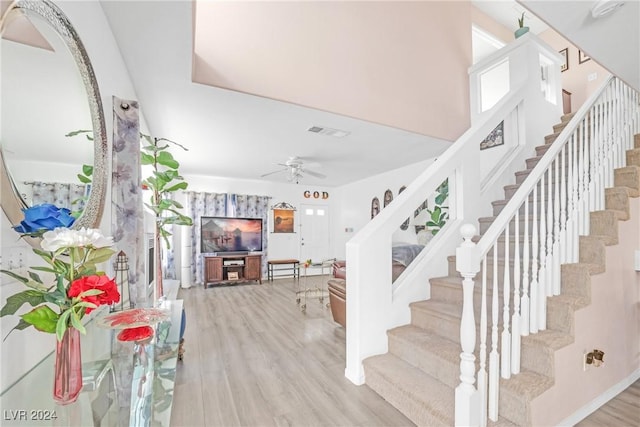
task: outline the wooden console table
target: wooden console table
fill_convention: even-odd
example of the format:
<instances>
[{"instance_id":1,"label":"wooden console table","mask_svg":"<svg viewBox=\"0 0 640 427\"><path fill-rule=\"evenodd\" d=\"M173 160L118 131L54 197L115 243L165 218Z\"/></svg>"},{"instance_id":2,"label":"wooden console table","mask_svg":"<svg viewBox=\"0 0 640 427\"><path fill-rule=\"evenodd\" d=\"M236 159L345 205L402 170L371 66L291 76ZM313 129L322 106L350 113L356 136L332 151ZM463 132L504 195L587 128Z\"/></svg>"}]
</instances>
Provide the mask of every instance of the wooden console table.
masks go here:
<instances>
[{"instance_id":1,"label":"wooden console table","mask_svg":"<svg viewBox=\"0 0 640 427\"><path fill-rule=\"evenodd\" d=\"M204 284L205 288L210 285L229 284L252 281L257 281L262 285L261 272L261 255L222 255L218 256L205 256L204 263Z\"/></svg>"},{"instance_id":2,"label":"wooden console table","mask_svg":"<svg viewBox=\"0 0 640 427\"><path fill-rule=\"evenodd\" d=\"M292 271L294 279L299 278L300 267L299 266L299 260L295 259L281 259L277 260L267 260L268 268L268 280L272 281L274 277L273 272L276 271ZM278 268L274 268L274 266L285 266Z\"/></svg>"}]
</instances>

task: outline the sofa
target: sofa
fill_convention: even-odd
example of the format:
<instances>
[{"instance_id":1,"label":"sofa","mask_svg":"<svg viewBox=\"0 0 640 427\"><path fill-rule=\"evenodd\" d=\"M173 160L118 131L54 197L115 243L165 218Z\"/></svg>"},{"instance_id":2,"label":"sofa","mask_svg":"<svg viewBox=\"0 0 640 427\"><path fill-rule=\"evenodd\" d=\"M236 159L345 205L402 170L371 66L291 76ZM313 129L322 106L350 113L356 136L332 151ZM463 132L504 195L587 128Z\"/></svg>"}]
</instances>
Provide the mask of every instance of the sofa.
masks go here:
<instances>
[{"instance_id":1,"label":"sofa","mask_svg":"<svg viewBox=\"0 0 640 427\"><path fill-rule=\"evenodd\" d=\"M335 322L346 328L346 261L336 261L333 263L332 270L333 278L329 279L328 286L330 305L333 318Z\"/></svg>"}]
</instances>

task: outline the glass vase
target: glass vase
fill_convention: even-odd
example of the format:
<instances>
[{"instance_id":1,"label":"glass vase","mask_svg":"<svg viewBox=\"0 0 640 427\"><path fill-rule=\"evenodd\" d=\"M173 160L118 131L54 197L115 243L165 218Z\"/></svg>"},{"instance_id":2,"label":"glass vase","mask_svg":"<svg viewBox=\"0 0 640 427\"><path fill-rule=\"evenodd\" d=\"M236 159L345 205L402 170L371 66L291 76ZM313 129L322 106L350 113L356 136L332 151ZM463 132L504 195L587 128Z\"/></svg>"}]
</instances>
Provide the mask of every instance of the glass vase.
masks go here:
<instances>
[{"instance_id":1,"label":"glass vase","mask_svg":"<svg viewBox=\"0 0 640 427\"><path fill-rule=\"evenodd\" d=\"M59 405L66 405L75 402L82 388L83 383L80 338L80 332L74 328L68 328L65 332L61 341L57 341L56 346L53 398Z\"/></svg>"}]
</instances>

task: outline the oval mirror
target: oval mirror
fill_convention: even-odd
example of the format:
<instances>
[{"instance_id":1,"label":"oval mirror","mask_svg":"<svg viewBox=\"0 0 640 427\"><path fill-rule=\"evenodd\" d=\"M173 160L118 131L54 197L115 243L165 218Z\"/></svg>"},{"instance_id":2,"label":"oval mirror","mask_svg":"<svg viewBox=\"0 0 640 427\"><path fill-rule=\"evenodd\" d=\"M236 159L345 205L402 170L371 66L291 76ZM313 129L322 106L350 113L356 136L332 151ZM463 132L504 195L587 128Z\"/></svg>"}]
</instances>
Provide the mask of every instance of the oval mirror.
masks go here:
<instances>
[{"instance_id":1,"label":"oval mirror","mask_svg":"<svg viewBox=\"0 0 640 427\"><path fill-rule=\"evenodd\" d=\"M2 38L2 131L0 139L0 203L11 224L16 226L23 218L22 209L33 203L48 202L77 212L78 217L72 228L95 228L99 226L104 204L106 180L107 137L102 103L94 72L83 45L75 30L63 12L48 0L18 0L9 6L0 23ZM89 128L89 132L80 136L66 137L69 132ZM83 183L76 175L89 172L89 183ZM60 191L55 196L42 193Z\"/></svg>"}]
</instances>

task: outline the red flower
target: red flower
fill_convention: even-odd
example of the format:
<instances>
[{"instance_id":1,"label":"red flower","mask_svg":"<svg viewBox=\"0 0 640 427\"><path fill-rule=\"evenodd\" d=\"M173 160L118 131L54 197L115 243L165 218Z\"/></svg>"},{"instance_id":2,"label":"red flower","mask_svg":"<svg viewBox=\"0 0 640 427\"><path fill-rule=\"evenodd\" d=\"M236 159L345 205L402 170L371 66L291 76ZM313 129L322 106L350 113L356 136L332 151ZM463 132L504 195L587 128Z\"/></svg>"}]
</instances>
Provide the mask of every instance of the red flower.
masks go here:
<instances>
[{"instance_id":1,"label":"red flower","mask_svg":"<svg viewBox=\"0 0 640 427\"><path fill-rule=\"evenodd\" d=\"M115 280L111 279L105 275L93 275L91 276L85 276L73 281L68 291L68 296L72 298L78 296L83 292L93 289L97 289L103 292L97 295L84 296L82 300L99 306L105 304L110 304L120 302L120 297ZM94 309L87 307L85 313L88 314Z\"/></svg>"},{"instance_id":2,"label":"red flower","mask_svg":"<svg viewBox=\"0 0 640 427\"><path fill-rule=\"evenodd\" d=\"M148 338L152 336L154 332L152 327L148 326L139 327L123 329L117 336L118 340L123 341L139 341Z\"/></svg>"}]
</instances>

